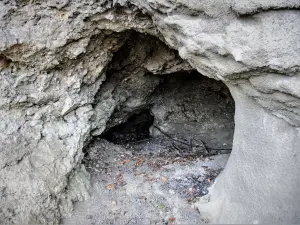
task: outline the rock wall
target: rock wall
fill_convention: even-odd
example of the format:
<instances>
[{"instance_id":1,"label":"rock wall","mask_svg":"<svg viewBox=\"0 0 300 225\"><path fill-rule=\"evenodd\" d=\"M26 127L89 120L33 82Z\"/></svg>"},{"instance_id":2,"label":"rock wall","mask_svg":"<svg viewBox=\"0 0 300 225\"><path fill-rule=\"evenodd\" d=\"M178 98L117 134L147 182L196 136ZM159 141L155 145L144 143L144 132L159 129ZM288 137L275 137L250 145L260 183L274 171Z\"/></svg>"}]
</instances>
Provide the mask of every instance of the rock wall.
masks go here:
<instances>
[{"instance_id":1,"label":"rock wall","mask_svg":"<svg viewBox=\"0 0 300 225\"><path fill-rule=\"evenodd\" d=\"M59 223L60 216L68 214L74 201L87 197L88 182L85 170L80 165L84 145L91 135L100 134L105 128L112 103L106 102L100 107L94 104L106 75L107 67L114 54L125 42L131 30L156 36L171 48L176 49L183 60L166 55L145 66L145 70L162 72L165 67L157 63L163 61L165 65L186 61L203 75L220 80L230 86L236 101L236 129L234 141L234 153L212 193L221 197L218 203L227 209L221 213L211 213L213 221L226 222L251 222L255 216L255 221L269 222L274 220L257 211L268 213L274 204L270 197L282 201L276 212L284 212L283 216L275 217L281 222L294 223L299 221L299 203L295 188L299 183L299 155L297 142L299 138L300 112L299 92L300 32L300 4L298 0L249 1L227 0L223 1L199 0L130 0L71 1L65 0L48 1L38 0L5 0L0 2L0 143L0 197L0 223L7 224ZM234 188L222 188L227 185L241 188L240 193L259 192L265 207L255 208L256 198L252 198L244 206L239 194L234 193ZM270 160L276 162L283 156L282 166L293 161L292 173L278 173L278 177L273 177L274 164L269 164ZM265 172L266 181L264 187L256 185L258 181L251 175L260 168ZM289 191L279 198L277 191L273 186ZM243 208L243 212L236 213L234 217L229 213ZM233 170L238 171L245 176L241 179ZM285 154L273 154L272 148ZM260 149L269 153L261 157ZM210 203L218 202L212 195ZM239 160L248 164L235 164ZM246 129L254 124L255 129ZM246 211L250 217L243 217ZM253 137L259 141L255 145ZM236 93L241 93L242 99Z\"/></svg>"},{"instance_id":2,"label":"rock wall","mask_svg":"<svg viewBox=\"0 0 300 225\"><path fill-rule=\"evenodd\" d=\"M107 78L95 96L94 105L95 116L93 119L93 129L92 136L100 135L104 130L126 121L129 116L145 108L149 107L151 95L163 80L163 77L153 75L169 74L181 71L190 71L192 69L188 63L179 57L177 52L168 48L168 46L158 39L151 36L135 32L131 32L123 46L115 54L108 66L107 71Z\"/></svg>"},{"instance_id":3,"label":"rock wall","mask_svg":"<svg viewBox=\"0 0 300 225\"><path fill-rule=\"evenodd\" d=\"M223 149L227 154L232 149L232 145L234 126L234 102L227 87L222 82L207 78L197 73L191 73L171 74L170 76L166 76L161 84L152 96L151 103L152 103L151 112L154 117L154 124L150 130L152 136L165 136L162 132L196 142L203 142L208 151L213 149L221 153Z\"/></svg>"},{"instance_id":4,"label":"rock wall","mask_svg":"<svg viewBox=\"0 0 300 225\"><path fill-rule=\"evenodd\" d=\"M233 149L226 167L210 191L210 194L200 201L197 205L202 214L211 219L210 223L238 224L236 223L249 224L260 224L269 223L274 224L285 223L298 224L300 220L299 204L300 200L299 177L300 173L299 154L300 138L299 140L300 129L292 126L280 119L272 115L267 111L260 107L240 90L232 85L231 91L236 103L235 132L233 145Z\"/></svg>"}]
</instances>

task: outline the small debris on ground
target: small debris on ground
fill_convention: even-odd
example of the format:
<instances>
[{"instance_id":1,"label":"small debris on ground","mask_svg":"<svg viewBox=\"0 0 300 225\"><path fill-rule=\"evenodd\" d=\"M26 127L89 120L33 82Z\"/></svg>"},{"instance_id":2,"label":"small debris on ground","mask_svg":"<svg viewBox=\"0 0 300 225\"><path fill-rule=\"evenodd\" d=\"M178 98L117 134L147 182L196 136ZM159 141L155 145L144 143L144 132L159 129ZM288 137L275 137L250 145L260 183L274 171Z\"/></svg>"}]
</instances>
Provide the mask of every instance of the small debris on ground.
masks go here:
<instances>
[{"instance_id":1,"label":"small debris on ground","mask_svg":"<svg viewBox=\"0 0 300 225\"><path fill-rule=\"evenodd\" d=\"M84 163L88 172L91 174L92 185L91 196L88 200L76 203L72 217L64 219L63 223L72 225L81 224L93 225L102 224L194 224L208 223L200 215L198 209L194 205L198 198L208 193L208 189L213 183L226 164L229 155L225 154L207 157L195 156L194 153L190 155L182 151L178 153L170 152L168 148L159 140L155 140L122 146L114 144L103 139L99 139L89 147L87 155L84 159Z\"/></svg>"}]
</instances>

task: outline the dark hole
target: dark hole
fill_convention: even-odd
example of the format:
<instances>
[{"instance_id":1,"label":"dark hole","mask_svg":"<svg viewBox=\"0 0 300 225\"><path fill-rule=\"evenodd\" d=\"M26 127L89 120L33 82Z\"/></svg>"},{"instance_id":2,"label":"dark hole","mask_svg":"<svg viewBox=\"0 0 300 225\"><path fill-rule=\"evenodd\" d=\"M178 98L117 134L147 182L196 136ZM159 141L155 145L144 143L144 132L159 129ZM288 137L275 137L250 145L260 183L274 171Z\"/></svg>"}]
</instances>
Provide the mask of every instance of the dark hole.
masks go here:
<instances>
[{"instance_id":1,"label":"dark hole","mask_svg":"<svg viewBox=\"0 0 300 225\"><path fill-rule=\"evenodd\" d=\"M151 114L149 109L144 109L138 113L133 115L125 122L113 127L106 132L104 134L102 137L107 140L116 144L125 144L145 139L149 137L150 135L149 128L153 125L154 119L154 118Z\"/></svg>"}]
</instances>

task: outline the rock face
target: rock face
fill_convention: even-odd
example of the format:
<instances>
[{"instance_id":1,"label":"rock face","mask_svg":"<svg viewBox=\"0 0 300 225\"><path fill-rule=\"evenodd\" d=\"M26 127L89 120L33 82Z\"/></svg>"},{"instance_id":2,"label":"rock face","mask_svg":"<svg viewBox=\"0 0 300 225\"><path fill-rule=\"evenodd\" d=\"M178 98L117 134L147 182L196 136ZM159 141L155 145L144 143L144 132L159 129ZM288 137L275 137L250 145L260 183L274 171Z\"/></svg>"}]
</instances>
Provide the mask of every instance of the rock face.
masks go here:
<instances>
[{"instance_id":1,"label":"rock face","mask_svg":"<svg viewBox=\"0 0 300 225\"><path fill-rule=\"evenodd\" d=\"M113 99L111 90L120 91L118 87L107 87L105 80L114 76L109 64L115 54L132 35L133 31L155 36L170 47L158 44L156 49L144 49L139 55L147 59L140 68L129 64L132 73L141 77L144 73L165 74L195 69L203 75L222 81L230 88L236 104L234 143L232 155L224 171L212 189L207 203L198 205L200 212L207 214L212 222L228 223L277 222L296 223L300 221L299 203L300 169L299 153L300 99L300 10L299 0L249 1L227 0L222 2L209 0L181 0L175 1L157 0L71 1L65 0L47 1L5 0L0 2L0 144L0 223L7 224L59 223L60 217L69 214L73 202L87 198L89 188L88 175L80 163L83 155L82 150L91 136L101 134L106 128L118 122L118 116L111 117L116 106L131 111L141 106L146 89L153 89L159 82L160 78L150 80L145 76L137 83L133 79L126 90L137 91L137 99L129 99L122 93L115 95L120 99ZM142 41L154 41L141 38L134 44L138 46ZM117 70L123 70L116 65L110 66ZM152 52L153 57L146 57ZM141 62L140 58L135 63Z\"/></svg>"},{"instance_id":2,"label":"rock face","mask_svg":"<svg viewBox=\"0 0 300 225\"><path fill-rule=\"evenodd\" d=\"M268 222L273 223L281 223L286 220L292 223L297 223L300 221L299 206L300 201L299 178L299 129L291 126L284 121L273 116L256 104L247 96L241 91L234 88L230 88L236 103L235 128L235 132L232 152L226 167L208 195L197 204L198 208L216 223L251 223L255 224Z\"/></svg>"},{"instance_id":3,"label":"rock face","mask_svg":"<svg viewBox=\"0 0 300 225\"><path fill-rule=\"evenodd\" d=\"M234 127L234 102L229 91L223 83L212 79L209 79L198 74L190 73L192 74L182 74L167 76L164 81L157 89L152 98L153 105L150 110L154 116L154 124L150 130L152 136L161 136L163 132L188 139L193 139L197 142L203 142L208 149L232 149L232 143Z\"/></svg>"}]
</instances>

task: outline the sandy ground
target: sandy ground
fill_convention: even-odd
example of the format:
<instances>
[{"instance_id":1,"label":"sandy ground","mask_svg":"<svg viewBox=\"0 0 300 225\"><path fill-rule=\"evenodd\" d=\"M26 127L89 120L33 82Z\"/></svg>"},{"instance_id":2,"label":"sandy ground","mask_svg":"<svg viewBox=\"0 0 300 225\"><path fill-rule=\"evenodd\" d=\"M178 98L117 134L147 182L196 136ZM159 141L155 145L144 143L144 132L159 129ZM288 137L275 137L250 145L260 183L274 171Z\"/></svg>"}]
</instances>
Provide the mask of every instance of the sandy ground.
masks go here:
<instances>
[{"instance_id":1,"label":"sandy ground","mask_svg":"<svg viewBox=\"0 0 300 225\"><path fill-rule=\"evenodd\" d=\"M84 224L88 225L105 224L196 224L209 222L201 219L201 213L194 207L194 203L200 197L208 193L207 188L212 185L216 177L223 169L228 159L229 154L223 154L204 158L200 156L187 154L183 157L169 150L159 141L144 142L139 144L123 146L113 144L104 140L99 140L92 144L88 150L88 154L84 161L87 169L91 173L92 187L90 199L86 201L76 203L74 210L73 216L64 220L63 224L69 225Z\"/></svg>"}]
</instances>

